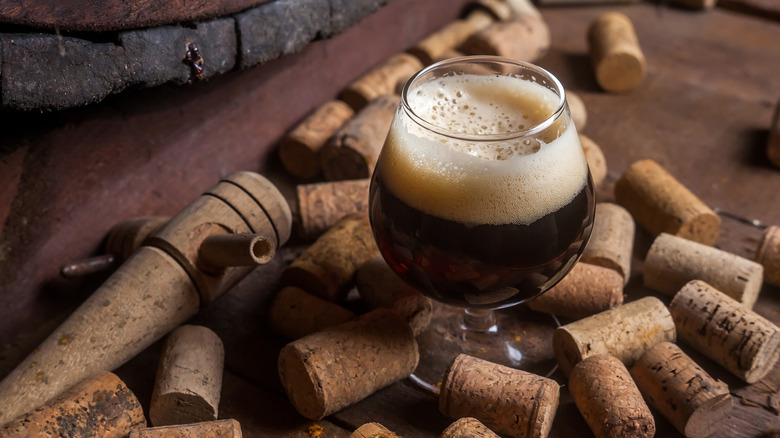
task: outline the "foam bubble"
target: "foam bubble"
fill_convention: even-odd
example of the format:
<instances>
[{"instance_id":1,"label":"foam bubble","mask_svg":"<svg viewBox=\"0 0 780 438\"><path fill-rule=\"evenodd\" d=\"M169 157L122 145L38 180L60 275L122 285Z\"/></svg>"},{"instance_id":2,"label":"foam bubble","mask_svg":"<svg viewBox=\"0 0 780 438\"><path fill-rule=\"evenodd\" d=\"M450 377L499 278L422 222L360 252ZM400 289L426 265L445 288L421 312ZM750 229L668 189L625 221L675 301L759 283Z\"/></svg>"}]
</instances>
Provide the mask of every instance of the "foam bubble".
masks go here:
<instances>
[{"instance_id":1,"label":"foam bubble","mask_svg":"<svg viewBox=\"0 0 780 438\"><path fill-rule=\"evenodd\" d=\"M382 176L390 190L409 205L433 215L465 223L505 224L509 223L528 224L566 205L581 191L587 181L588 169L573 123L554 125L540 136L499 141L469 141L430 133L411 120L401 111L392 126L380 160ZM418 116L453 133L468 134L508 134L526 129L545 121L557 108L558 96L544 86L512 77L463 75L441 78L423 84L408 96L410 107Z\"/></svg>"}]
</instances>

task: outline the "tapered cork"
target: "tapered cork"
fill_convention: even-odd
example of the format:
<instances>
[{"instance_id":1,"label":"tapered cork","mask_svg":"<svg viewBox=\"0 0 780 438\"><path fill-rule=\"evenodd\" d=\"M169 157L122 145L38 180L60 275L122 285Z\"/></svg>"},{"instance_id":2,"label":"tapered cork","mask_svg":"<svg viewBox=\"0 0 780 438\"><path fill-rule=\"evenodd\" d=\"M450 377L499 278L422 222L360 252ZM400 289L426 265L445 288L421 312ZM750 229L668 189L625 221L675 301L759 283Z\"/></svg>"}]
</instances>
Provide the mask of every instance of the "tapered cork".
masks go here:
<instances>
[{"instance_id":1,"label":"tapered cork","mask_svg":"<svg viewBox=\"0 0 780 438\"><path fill-rule=\"evenodd\" d=\"M601 266L614 270L620 274L625 284L629 281L631 270L631 262L633 251L635 231L635 224L632 216L626 209L614 203L601 202L596 204L593 230L587 246L581 258L583 262Z\"/></svg>"},{"instance_id":2,"label":"tapered cork","mask_svg":"<svg viewBox=\"0 0 780 438\"><path fill-rule=\"evenodd\" d=\"M74 387L66 391L50 402L17 418L0 429L0 438L23 437L32 438L77 437L125 438L132 429L147 427L142 407L135 396L117 376L109 372L103 372L85 380Z\"/></svg>"},{"instance_id":3,"label":"tapered cork","mask_svg":"<svg viewBox=\"0 0 780 438\"><path fill-rule=\"evenodd\" d=\"M553 336L553 347L560 368L567 376L575 365L588 357L600 354L610 354L621 360L626 366L630 366L647 350L660 342L676 340L675 324L669 311L661 301L654 297L645 297L568 324L556 329Z\"/></svg>"},{"instance_id":4,"label":"tapered cork","mask_svg":"<svg viewBox=\"0 0 780 438\"><path fill-rule=\"evenodd\" d=\"M603 90L614 92L627 92L637 87L642 81L645 75L646 67L646 62L638 41L632 22L626 15L616 12L610 12L601 16L592 23L588 31L588 40L592 63L597 81Z\"/></svg>"},{"instance_id":5,"label":"tapered cork","mask_svg":"<svg viewBox=\"0 0 780 438\"><path fill-rule=\"evenodd\" d=\"M119 257L123 261L128 259L132 253L142 245L146 238L155 232L171 218L160 216L152 216L150 217L144 217L134 218L115 225L109 232L106 239L105 250L106 254L113 254Z\"/></svg>"},{"instance_id":6,"label":"tapered cork","mask_svg":"<svg viewBox=\"0 0 780 438\"><path fill-rule=\"evenodd\" d=\"M396 95L384 95L373 100L346 123L328 140L320 152L321 166L326 180L333 181L368 178L372 173L400 101L400 97Z\"/></svg>"},{"instance_id":7,"label":"tapered cork","mask_svg":"<svg viewBox=\"0 0 780 438\"><path fill-rule=\"evenodd\" d=\"M419 291L405 283L389 266L381 256L375 256L365 262L358 270L356 274L356 285L362 299L371 309L384 307L394 309L406 318L416 336L426 329L430 323L433 311L433 305L431 300L423 295Z\"/></svg>"},{"instance_id":8,"label":"tapered cork","mask_svg":"<svg viewBox=\"0 0 780 438\"><path fill-rule=\"evenodd\" d=\"M508 57L523 61L532 62L538 60L549 50L550 42L550 34L549 29L543 19L530 15L520 15L508 21L498 21L470 36L458 49L466 54L475 55L490 55Z\"/></svg>"},{"instance_id":9,"label":"tapered cork","mask_svg":"<svg viewBox=\"0 0 780 438\"><path fill-rule=\"evenodd\" d=\"M764 282L780 287L780 227L776 226L769 226L764 232L755 256L755 260L764 267Z\"/></svg>"},{"instance_id":10,"label":"tapered cork","mask_svg":"<svg viewBox=\"0 0 780 438\"><path fill-rule=\"evenodd\" d=\"M452 22L441 29L431 34L416 44L407 52L417 57L424 65L428 65L441 58L442 54L450 50L455 49L468 39L474 33L488 26L495 21L492 14L482 9L475 9L463 19Z\"/></svg>"},{"instance_id":11,"label":"tapered cork","mask_svg":"<svg viewBox=\"0 0 780 438\"><path fill-rule=\"evenodd\" d=\"M558 384L550 379L520 370L493 363L460 353L450 365L445 373L439 397L439 409L442 414L450 418L473 417L477 419L493 431L513 437L546 437L549 433L559 402L560 389Z\"/></svg>"},{"instance_id":12,"label":"tapered cork","mask_svg":"<svg viewBox=\"0 0 780 438\"><path fill-rule=\"evenodd\" d=\"M477 419L472 417L463 417L454 422L444 430L440 436L440 438L499 438L499 436L493 432Z\"/></svg>"},{"instance_id":13,"label":"tapered cork","mask_svg":"<svg viewBox=\"0 0 780 438\"><path fill-rule=\"evenodd\" d=\"M698 279L706 282L723 293L733 298L749 308L754 306L762 287L764 270L761 264L722 250L668 234L663 233L654 240L645 259L643 269L645 286L649 288L672 296L691 280Z\"/></svg>"},{"instance_id":14,"label":"tapered cork","mask_svg":"<svg viewBox=\"0 0 780 438\"><path fill-rule=\"evenodd\" d=\"M638 224L653 234L668 233L707 245L713 245L719 237L721 225L720 217L710 208L657 163L649 159L635 162L625 171L615 186L614 193L616 200L630 212Z\"/></svg>"},{"instance_id":15,"label":"tapered cork","mask_svg":"<svg viewBox=\"0 0 780 438\"><path fill-rule=\"evenodd\" d=\"M538 9L531 0L501 0L509 6L512 11L513 16L526 15L533 15L531 16L541 17L541 14Z\"/></svg>"},{"instance_id":16,"label":"tapered cork","mask_svg":"<svg viewBox=\"0 0 780 438\"><path fill-rule=\"evenodd\" d=\"M212 331L206 327L191 325L183 325L172 332L166 340L160 359L149 411L150 420L154 426L160 426L217 420L218 416L219 401L221 396L224 361L224 348L221 339Z\"/></svg>"},{"instance_id":17,"label":"tapered cork","mask_svg":"<svg viewBox=\"0 0 780 438\"><path fill-rule=\"evenodd\" d=\"M579 319L610 309L623 303L623 277L614 270L591 264L579 262L572 269L560 282L543 294L527 302L527 306L535 311L553 314L574 319Z\"/></svg>"},{"instance_id":18,"label":"tapered cork","mask_svg":"<svg viewBox=\"0 0 780 438\"><path fill-rule=\"evenodd\" d=\"M352 321L306 336L285 346L279 354L278 369L282 384L290 401L300 414L309 419L320 419L356 402L393 383L409 376L415 369L419 360L418 347L411 329L401 315L390 309L376 309Z\"/></svg>"},{"instance_id":19,"label":"tapered cork","mask_svg":"<svg viewBox=\"0 0 780 438\"><path fill-rule=\"evenodd\" d=\"M508 2L503 0L477 0L465 6L467 13L475 9L480 8L485 10L491 14L495 20L504 21L512 19L514 14L514 10Z\"/></svg>"},{"instance_id":20,"label":"tapered cork","mask_svg":"<svg viewBox=\"0 0 780 438\"><path fill-rule=\"evenodd\" d=\"M350 436L350 438L402 438L398 435L397 435L379 423L373 422L364 424L354 431Z\"/></svg>"},{"instance_id":21,"label":"tapered cork","mask_svg":"<svg viewBox=\"0 0 780 438\"><path fill-rule=\"evenodd\" d=\"M703 281L695 280L685 285L675 296L670 304L670 310L677 328L680 340L694 348L716 362L747 383L753 383L763 378L774 366L780 357L780 331L776 325Z\"/></svg>"},{"instance_id":22,"label":"tapered cork","mask_svg":"<svg viewBox=\"0 0 780 438\"><path fill-rule=\"evenodd\" d=\"M367 215L360 213L352 213L342 218L328 231L322 235L282 272L282 283L286 286L296 286L323 299L334 302L339 301L347 291L347 286L351 283L358 268L369 259L379 254Z\"/></svg>"},{"instance_id":23,"label":"tapered cork","mask_svg":"<svg viewBox=\"0 0 780 438\"><path fill-rule=\"evenodd\" d=\"M631 369L631 375L642 393L649 403L675 426L679 432L690 438L703 438L711 435L722 427L722 421L728 417L734 404L728 387L724 382L714 379L675 344L664 341L646 352Z\"/></svg>"},{"instance_id":24,"label":"tapered cork","mask_svg":"<svg viewBox=\"0 0 780 438\"><path fill-rule=\"evenodd\" d=\"M422 69L423 65L417 57L406 53L400 53L390 57L360 77L339 94L339 98L356 111L359 111L379 96L395 94L398 83L405 83L413 74Z\"/></svg>"},{"instance_id":25,"label":"tapered cork","mask_svg":"<svg viewBox=\"0 0 780 438\"><path fill-rule=\"evenodd\" d=\"M130 433L128 438L230 438L241 438L242 434L241 427L238 421L231 419L220 420L190 424L170 426L165 426L134 430Z\"/></svg>"},{"instance_id":26,"label":"tapered cork","mask_svg":"<svg viewBox=\"0 0 780 438\"><path fill-rule=\"evenodd\" d=\"M599 145L589 137L580 133L579 138L586 158L594 185L598 186L605 180L607 173L607 165L605 156Z\"/></svg>"},{"instance_id":27,"label":"tapered cork","mask_svg":"<svg viewBox=\"0 0 780 438\"><path fill-rule=\"evenodd\" d=\"M347 214L360 212L368 215L368 206L370 178L363 179L328 182L300 185L296 187L297 197L297 211L298 221L297 226L298 236L304 239L314 239L329 229Z\"/></svg>"},{"instance_id":28,"label":"tapered cork","mask_svg":"<svg viewBox=\"0 0 780 438\"><path fill-rule=\"evenodd\" d=\"M285 287L277 293L270 307L268 318L269 324L274 332L283 336L288 339L294 340L315 332L344 323L355 318L354 313L338 305L308 293L296 287Z\"/></svg>"},{"instance_id":29,"label":"tapered cork","mask_svg":"<svg viewBox=\"0 0 780 438\"><path fill-rule=\"evenodd\" d=\"M771 163L776 167L780 167L780 101L779 99L776 105L773 116L771 121L767 146L767 155Z\"/></svg>"},{"instance_id":30,"label":"tapered cork","mask_svg":"<svg viewBox=\"0 0 780 438\"><path fill-rule=\"evenodd\" d=\"M279 144L279 156L283 165L288 172L297 178L308 179L313 178L319 175L321 171L319 152L331 136L348 120L354 116L354 110L347 104L339 100L331 100L317 108L299 123L288 133L282 139Z\"/></svg>"},{"instance_id":31,"label":"tapered cork","mask_svg":"<svg viewBox=\"0 0 780 438\"><path fill-rule=\"evenodd\" d=\"M578 94L569 90L565 90L567 104L576 128L578 132L582 132L587 123L587 110L583 100Z\"/></svg>"},{"instance_id":32,"label":"tapered cork","mask_svg":"<svg viewBox=\"0 0 780 438\"><path fill-rule=\"evenodd\" d=\"M578 364L572 370L569 379L569 390L580 412L597 438L653 437L655 433L655 421L650 410L625 366L619 359L606 353L589 357Z\"/></svg>"}]
</instances>

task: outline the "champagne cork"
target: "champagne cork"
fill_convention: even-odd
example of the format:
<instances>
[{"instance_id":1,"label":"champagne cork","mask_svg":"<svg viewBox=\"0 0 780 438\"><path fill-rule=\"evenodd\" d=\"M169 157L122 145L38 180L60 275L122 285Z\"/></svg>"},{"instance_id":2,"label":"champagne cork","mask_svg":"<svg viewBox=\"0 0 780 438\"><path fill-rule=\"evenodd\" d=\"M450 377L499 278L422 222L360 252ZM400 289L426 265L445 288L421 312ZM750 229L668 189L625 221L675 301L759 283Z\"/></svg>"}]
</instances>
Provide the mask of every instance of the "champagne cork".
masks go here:
<instances>
[{"instance_id":1,"label":"champagne cork","mask_svg":"<svg viewBox=\"0 0 780 438\"><path fill-rule=\"evenodd\" d=\"M610 309L623 303L623 277L612 269L582 262L576 263L572 269L560 282L543 294L527 302L527 306L534 311L553 314L573 319L579 319Z\"/></svg>"},{"instance_id":2,"label":"champagne cork","mask_svg":"<svg viewBox=\"0 0 780 438\"><path fill-rule=\"evenodd\" d=\"M282 384L290 401L302 416L311 419L320 419L356 402L391 384L407 377L414 371L419 360L417 343L410 328L402 316L390 309L376 309L352 321L312 334L286 345L279 354L278 368Z\"/></svg>"},{"instance_id":3,"label":"champagne cork","mask_svg":"<svg viewBox=\"0 0 780 438\"><path fill-rule=\"evenodd\" d=\"M767 148L767 155L771 163L776 167L780 167L780 101L779 99L775 107L775 108L770 127Z\"/></svg>"},{"instance_id":4,"label":"champagne cork","mask_svg":"<svg viewBox=\"0 0 780 438\"><path fill-rule=\"evenodd\" d=\"M42 406L15 419L0 429L0 438L24 437L35 438L74 436L113 438L124 438L133 429L146 427L146 421L142 407L135 396L117 376L109 372L103 372L87 379L61 394L57 398Z\"/></svg>"},{"instance_id":5,"label":"champagne cork","mask_svg":"<svg viewBox=\"0 0 780 438\"><path fill-rule=\"evenodd\" d=\"M713 378L680 349L675 343L663 342L647 351L632 368L631 375L642 393L651 405L673 424L678 431L689 438L702 438L710 436L718 430L721 422L729 416L733 405L727 384Z\"/></svg>"},{"instance_id":6,"label":"champagne cork","mask_svg":"<svg viewBox=\"0 0 780 438\"><path fill-rule=\"evenodd\" d=\"M356 80L340 93L339 98L353 109L358 112L371 102L380 96L395 94L398 83L404 83L415 73L423 68L423 64L415 56L405 53L399 53L389 58Z\"/></svg>"},{"instance_id":7,"label":"champagne cork","mask_svg":"<svg viewBox=\"0 0 780 438\"><path fill-rule=\"evenodd\" d=\"M534 16L541 18L542 16L538 9L531 0L501 0L509 6L512 11L513 16L525 15L529 15Z\"/></svg>"},{"instance_id":8,"label":"champagne cork","mask_svg":"<svg viewBox=\"0 0 780 438\"><path fill-rule=\"evenodd\" d=\"M717 0L670 0L670 3L676 5L692 9L701 10L708 10L713 8L716 6Z\"/></svg>"},{"instance_id":9,"label":"champagne cork","mask_svg":"<svg viewBox=\"0 0 780 438\"><path fill-rule=\"evenodd\" d=\"M769 226L764 232L755 256L755 260L764 267L764 281L775 286L780 286L780 227L776 226Z\"/></svg>"},{"instance_id":10,"label":"champagne cork","mask_svg":"<svg viewBox=\"0 0 780 438\"><path fill-rule=\"evenodd\" d=\"M347 104L339 100L331 100L317 108L282 138L279 144L279 156L284 167L293 176L304 179L310 179L319 175L321 171L319 152L330 137L354 115L354 110Z\"/></svg>"},{"instance_id":11,"label":"champagne cork","mask_svg":"<svg viewBox=\"0 0 780 438\"><path fill-rule=\"evenodd\" d=\"M722 250L668 234L662 233L654 241L646 257L643 269L645 287L673 296L688 282L695 279L704 281L723 293L740 302L749 309L753 307L761 290L763 282L763 267L758 263Z\"/></svg>"},{"instance_id":12,"label":"champagne cork","mask_svg":"<svg viewBox=\"0 0 780 438\"><path fill-rule=\"evenodd\" d=\"M628 283L631 272L631 262L633 251L633 245L635 233L635 223L630 213L622 207L613 203L600 202L596 204L593 230L590 239L581 259L584 262L612 269L619 273L623 279L624 284Z\"/></svg>"},{"instance_id":13,"label":"champagne cork","mask_svg":"<svg viewBox=\"0 0 780 438\"><path fill-rule=\"evenodd\" d=\"M501 438L493 432L477 419L472 417L464 417L457 420L447 427L440 436L440 438Z\"/></svg>"},{"instance_id":14,"label":"champagne cork","mask_svg":"<svg viewBox=\"0 0 780 438\"><path fill-rule=\"evenodd\" d=\"M650 410L625 366L619 359L607 354L599 354L585 359L574 367L569 378L569 390L580 412L597 438L653 437L655 433L655 421Z\"/></svg>"},{"instance_id":15,"label":"champagne cork","mask_svg":"<svg viewBox=\"0 0 780 438\"><path fill-rule=\"evenodd\" d=\"M701 280L694 280L685 285L675 296L670 304L670 310L681 340L721 365L736 376L748 383L753 383L763 378L774 366L780 356L780 331L776 325Z\"/></svg>"},{"instance_id":16,"label":"champagne cork","mask_svg":"<svg viewBox=\"0 0 780 438\"><path fill-rule=\"evenodd\" d=\"M512 19L514 14L514 10L509 3L503 0L476 0L476 1L465 6L466 11L466 15L476 9L480 8L490 13L495 20L504 21Z\"/></svg>"},{"instance_id":17,"label":"champagne cork","mask_svg":"<svg viewBox=\"0 0 780 438\"><path fill-rule=\"evenodd\" d=\"M597 81L603 90L613 92L627 92L637 87L644 77L646 68L646 61L641 49L631 20L622 13L610 12L601 16L592 23L588 31L588 40L592 63Z\"/></svg>"},{"instance_id":18,"label":"champagne cork","mask_svg":"<svg viewBox=\"0 0 780 438\"><path fill-rule=\"evenodd\" d=\"M401 437L392 432L382 425L375 422L370 422L372 423L367 423L361 426L353 432L350 436L350 438L401 438Z\"/></svg>"},{"instance_id":19,"label":"champagne cork","mask_svg":"<svg viewBox=\"0 0 780 438\"><path fill-rule=\"evenodd\" d=\"M341 324L355 318L354 313L338 305L322 299L306 292L296 287L286 287L277 293L271 305L268 316L269 324L274 332L289 339L295 340L312 333L320 331L326 328Z\"/></svg>"},{"instance_id":20,"label":"champagne cork","mask_svg":"<svg viewBox=\"0 0 780 438\"><path fill-rule=\"evenodd\" d=\"M168 337L162 351L150 405L149 415L153 426L175 425L217 420L219 404L221 394L224 363L224 349L222 341L215 333L206 327L191 325L183 325L172 332Z\"/></svg>"},{"instance_id":21,"label":"champagne cork","mask_svg":"<svg viewBox=\"0 0 780 438\"><path fill-rule=\"evenodd\" d=\"M221 420L182 425L157 427L142 429L138 429L131 431L128 438L230 438L242 438L242 433L240 423L233 419Z\"/></svg>"},{"instance_id":22,"label":"champagne cork","mask_svg":"<svg viewBox=\"0 0 780 438\"><path fill-rule=\"evenodd\" d=\"M106 254L114 254L122 261L127 260L130 256L136 250L143 244L147 237L153 234L170 219L169 217L157 216L145 217L134 218L115 225L109 232L106 239L105 250Z\"/></svg>"},{"instance_id":23,"label":"champagne cork","mask_svg":"<svg viewBox=\"0 0 780 438\"><path fill-rule=\"evenodd\" d=\"M330 181L369 178L376 164L377 159L382 148L400 100L398 96L385 95L379 97L371 102L340 128L328 141L320 152L321 166L326 180Z\"/></svg>"},{"instance_id":24,"label":"champagne cork","mask_svg":"<svg viewBox=\"0 0 780 438\"><path fill-rule=\"evenodd\" d=\"M626 170L616 184L614 191L615 199L633 215L636 222L654 235L664 232L675 235L707 245L713 245L717 240L720 233L721 221L719 216L657 163L649 159L635 162Z\"/></svg>"},{"instance_id":25,"label":"champagne cork","mask_svg":"<svg viewBox=\"0 0 780 438\"><path fill-rule=\"evenodd\" d=\"M358 268L370 258L379 254L367 215L360 213L352 213L344 217L333 227L319 238L282 272L282 283L286 286L296 286L323 299L334 302L342 299Z\"/></svg>"},{"instance_id":26,"label":"champagne cork","mask_svg":"<svg viewBox=\"0 0 780 438\"><path fill-rule=\"evenodd\" d=\"M577 363L591 356L602 354L611 354L630 367L646 350L663 341L674 341L676 337L675 324L669 311L659 299L649 296L640 299L568 324L556 329L553 336L553 348L561 370L567 375Z\"/></svg>"},{"instance_id":27,"label":"champagne cork","mask_svg":"<svg viewBox=\"0 0 780 438\"><path fill-rule=\"evenodd\" d=\"M587 110L584 102L578 94L570 90L566 90L566 99L573 121L578 132L582 132L587 123Z\"/></svg>"},{"instance_id":28,"label":"champagne cork","mask_svg":"<svg viewBox=\"0 0 780 438\"><path fill-rule=\"evenodd\" d=\"M370 309L386 307L393 309L405 317L416 337L426 329L430 323L433 311L433 305L431 300L423 295L419 291L405 283L390 267L381 256L374 256L363 264L356 273L356 285L362 299Z\"/></svg>"},{"instance_id":29,"label":"champagne cork","mask_svg":"<svg viewBox=\"0 0 780 438\"><path fill-rule=\"evenodd\" d=\"M507 57L529 62L535 61L542 57L549 49L550 43L550 32L543 19L530 15L519 15L511 20L496 22L470 36L463 44L459 46L459 50L469 55L490 55Z\"/></svg>"},{"instance_id":30,"label":"champagne cork","mask_svg":"<svg viewBox=\"0 0 780 438\"><path fill-rule=\"evenodd\" d=\"M607 167L605 155L602 150L591 138L579 133L579 138L588 164L593 182L595 186L601 185L607 174Z\"/></svg>"},{"instance_id":31,"label":"champagne cork","mask_svg":"<svg viewBox=\"0 0 780 438\"><path fill-rule=\"evenodd\" d=\"M520 370L493 363L460 353L450 365L445 373L439 397L439 409L442 414L451 418L474 417L496 432L513 437L546 437L550 430L559 402L560 389L558 384L553 380Z\"/></svg>"},{"instance_id":32,"label":"champagne cork","mask_svg":"<svg viewBox=\"0 0 780 438\"><path fill-rule=\"evenodd\" d=\"M299 236L304 239L313 239L328 230L347 214L358 212L368 214L368 206L370 178L365 179L328 182L302 185L298 185L296 189L297 194L298 218L297 228Z\"/></svg>"},{"instance_id":33,"label":"champagne cork","mask_svg":"<svg viewBox=\"0 0 780 438\"><path fill-rule=\"evenodd\" d=\"M474 33L490 25L494 20L492 14L482 9L475 9L463 19L455 21L428 36L409 49L407 52L417 57L424 65L432 64L436 59L440 59L442 54L452 49L455 49L468 39Z\"/></svg>"}]
</instances>

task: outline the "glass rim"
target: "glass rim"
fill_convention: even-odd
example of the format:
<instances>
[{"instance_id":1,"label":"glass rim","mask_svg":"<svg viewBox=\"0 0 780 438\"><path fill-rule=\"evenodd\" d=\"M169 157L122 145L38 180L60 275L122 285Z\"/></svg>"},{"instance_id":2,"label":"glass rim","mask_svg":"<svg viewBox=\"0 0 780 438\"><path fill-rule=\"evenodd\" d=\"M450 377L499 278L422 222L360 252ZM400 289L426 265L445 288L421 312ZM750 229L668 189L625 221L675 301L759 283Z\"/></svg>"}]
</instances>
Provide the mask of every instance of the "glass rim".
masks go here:
<instances>
[{"instance_id":1,"label":"glass rim","mask_svg":"<svg viewBox=\"0 0 780 438\"><path fill-rule=\"evenodd\" d=\"M503 141L516 139L540 133L551 126L562 114L566 106L565 90L558 78L545 69L534 64L527 62L505 57L490 55L471 55L451 58L432 64L422 69L411 76L404 85L401 94L401 107L410 118L422 128L440 135L459 140L464 140L478 142ZM560 91L558 104L555 111L543 121L528 128L505 133L491 134L472 134L453 131L432 123L415 113L409 104L407 97L411 85L420 77L436 69L447 66L466 62L471 63L488 62L518 66L533 71L542 75L553 82L554 86Z\"/></svg>"}]
</instances>

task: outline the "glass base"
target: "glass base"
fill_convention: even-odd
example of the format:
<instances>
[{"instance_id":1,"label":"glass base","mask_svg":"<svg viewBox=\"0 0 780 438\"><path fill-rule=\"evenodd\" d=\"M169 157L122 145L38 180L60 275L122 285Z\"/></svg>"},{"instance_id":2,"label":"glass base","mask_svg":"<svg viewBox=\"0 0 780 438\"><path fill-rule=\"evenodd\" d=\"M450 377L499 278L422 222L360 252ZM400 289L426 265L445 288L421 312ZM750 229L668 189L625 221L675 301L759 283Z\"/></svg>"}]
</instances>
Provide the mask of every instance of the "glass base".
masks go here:
<instances>
[{"instance_id":1,"label":"glass base","mask_svg":"<svg viewBox=\"0 0 780 438\"><path fill-rule=\"evenodd\" d=\"M438 394L445 372L453 360L461 353L470 355L481 359L548 377L555 372L557 366L552 347L553 331L561 325L554 316L531 311L524 304L496 311L469 311L465 309L434 302L433 316L429 327L417 337L420 354L420 362L410 379L417 385L427 391ZM484 318L492 316L492 321Z\"/></svg>"}]
</instances>

